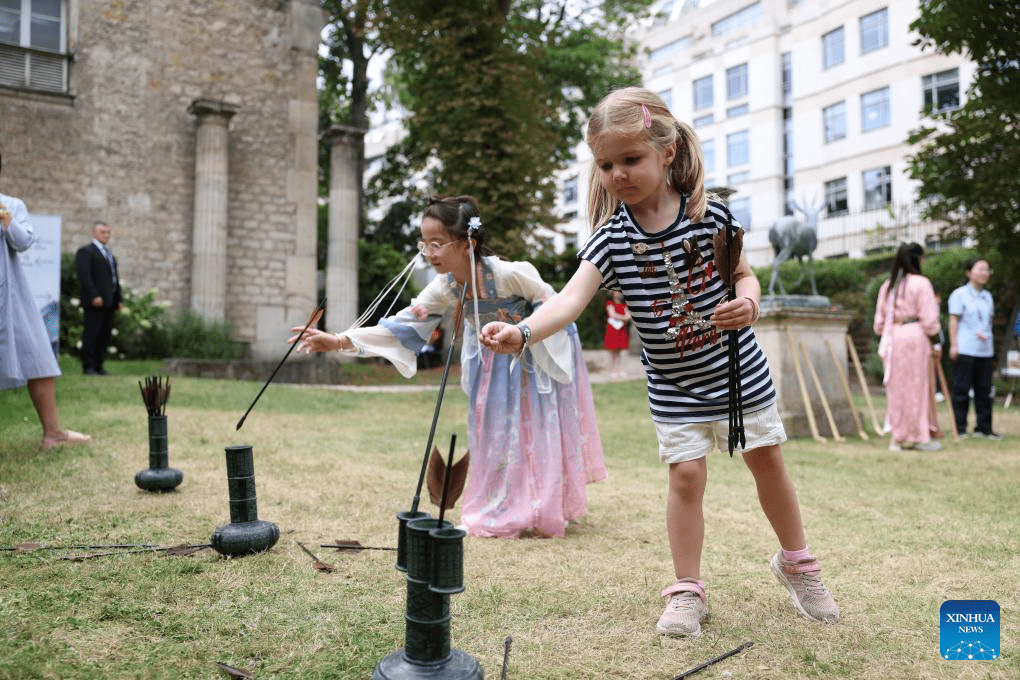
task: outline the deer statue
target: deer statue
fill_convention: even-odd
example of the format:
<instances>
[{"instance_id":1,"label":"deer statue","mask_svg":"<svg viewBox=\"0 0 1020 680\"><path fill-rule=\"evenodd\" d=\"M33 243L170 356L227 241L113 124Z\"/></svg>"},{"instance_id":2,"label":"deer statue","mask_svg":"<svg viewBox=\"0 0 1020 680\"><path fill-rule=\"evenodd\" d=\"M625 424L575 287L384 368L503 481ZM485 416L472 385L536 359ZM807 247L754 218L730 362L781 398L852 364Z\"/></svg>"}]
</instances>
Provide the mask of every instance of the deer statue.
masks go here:
<instances>
[{"instance_id":1,"label":"deer statue","mask_svg":"<svg viewBox=\"0 0 1020 680\"><path fill-rule=\"evenodd\" d=\"M826 206L825 202L805 207L793 199L790 205L805 216L805 222L793 216L781 216L769 230L769 240L774 249L775 255L771 277L767 294L772 295L776 284L779 284L780 294L785 294L785 289L779 277L780 265L792 257L796 257L801 266L800 276L794 285L799 285L804 278L804 264L803 257L807 256L810 267L810 286L812 295L818 295L814 276L813 253L817 246L817 221L821 212Z\"/></svg>"}]
</instances>

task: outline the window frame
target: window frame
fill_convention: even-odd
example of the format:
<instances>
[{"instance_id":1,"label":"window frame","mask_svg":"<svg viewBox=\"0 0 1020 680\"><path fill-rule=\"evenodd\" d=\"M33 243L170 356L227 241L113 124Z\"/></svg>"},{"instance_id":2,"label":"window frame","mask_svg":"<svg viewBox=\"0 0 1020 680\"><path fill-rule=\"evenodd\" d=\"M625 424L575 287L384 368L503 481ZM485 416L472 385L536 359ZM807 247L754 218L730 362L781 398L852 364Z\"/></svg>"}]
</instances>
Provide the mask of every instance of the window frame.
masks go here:
<instances>
[{"instance_id":1,"label":"window frame","mask_svg":"<svg viewBox=\"0 0 1020 680\"><path fill-rule=\"evenodd\" d=\"M955 110L961 106L959 67L953 68L922 76L922 95L924 103L924 109L933 112L938 112ZM941 94L950 86L953 90L955 101L952 105L943 106L938 104L942 98Z\"/></svg>"},{"instance_id":2,"label":"window frame","mask_svg":"<svg viewBox=\"0 0 1020 680\"><path fill-rule=\"evenodd\" d=\"M726 82L727 100L730 101L747 97L749 92L748 75L748 65L746 62L727 68L725 72Z\"/></svg>"},{"instance_id":3,"label":"window frame","mask_svg":"<svg viewBox=\"0 0 1020 680\"><path fill-rule=\"evenodd\" d=\"M842 25L826 33L821 36L822 44L822 57L823 71L845 63L845 29ZM834 41L838 34L838 44ZM836 53L838 47L838 56Z\"/></svg>"},{"instance_id":4,"label":"window frame","mask_svg":"<svg viewBox=\"0 0 1020 680\"><path fill-rule=\"evenodd\" d=\"M713 74L710 74L692 81L692 110L699 111L710 108L714 105L714 91Z\"/></svg>"},{"instance_id":5,"label":"window frame","mask_svg":"<svg viewBox=\"0 0 1020 680\"><path fill-rule=\"evenodd\" d=\"M891 125L891 92L888 86L860 94L861 116L861 126L862 132L868 132ZM878 113L878 122L869 125L868 118L870 112ZM870 97L877 97L882 96L882 100L869 101Z\"/></svg>"},{"instance_id":6,"label":"window frame","mask_svg":"<svg viewBox=\"0 0 1020 680\"><path fill-rule=\"evenodd\" d=\"M843 100L822 108L823 126L823 141L827 144L832 143L846 138L848 131L846 104L846 100ZM834 124L838 118L841 120L842 126L841 130ZM837 108L842 109L837 112Z\"/></svg>"},{"instance_id":7,"label":"window frame","mask_svg":"<svg viewBox=\"0 0 1020 680\"><path fill-rule=\"evenodd\" d=\"M727 142L727 167L732 168L750 164L750 131L746 129L728 134L726 138ZM740 155L736 156L739 151Z\"/></svg>"},{"instance_id":8,"label":"window frame","mask_svg":"<svg viewBox=\"0 0 1020 680\"><path fill-rule=\"evenodd\" d=\"M6 40L0 41L0 86L27 91L55 94L67 94L69 90L69 71L71 56L68 51L69 37L69 15L68 0L55 0L60 15L44 14L38 8L45 0L20 0L16 15L10 10L0 10L7 17L16 16L17 42ZM56 26L56 48L51 44L39 44L41 39L32 37L40 24L46 27Z\"/></svg>"},{"instance_id":9,"label":"window frame","mask_svg":"<svg viewBox=\"0 0 1020 680\"><path fill-rule=\"evenodd\" d=\"M831 217L849 214L848 191L848 184L846 176L827 181L823 185L825 194L826 208L826 216Z\"/></svg>"},{"instance_id":10,"label":"window frame","mask_svg":"<svg viewBox=\"0 0 1020 680\"><path fill-rule=\"evenodd\" d=\"M882 166L862 171L863 210L875 210L882 209L891 204L892 200L891 181L891 166ZM881 201L870 198L880 192L882 196Z\"/></svg>"},{"instance_id":11,"label":"window frame","mask_svg":"<svg viewBox=\"0 0 1020 680\"><path fill-rule=\"evenodd\" d=\"M714 174L716 170L716 147L714 138L701 139L701 148L705 175Z\"/></svg>"},{"instance_id":12,"label":"window frame","mask_svg":"<svg viewBox=\"0 0 1020 680\"><path fill-rule=\"evenodd\" d=\"M889 45L888 7L884 7L859 18L860 42L860 52L861 56L872 53Z\"/></svg>"}]
</instances>

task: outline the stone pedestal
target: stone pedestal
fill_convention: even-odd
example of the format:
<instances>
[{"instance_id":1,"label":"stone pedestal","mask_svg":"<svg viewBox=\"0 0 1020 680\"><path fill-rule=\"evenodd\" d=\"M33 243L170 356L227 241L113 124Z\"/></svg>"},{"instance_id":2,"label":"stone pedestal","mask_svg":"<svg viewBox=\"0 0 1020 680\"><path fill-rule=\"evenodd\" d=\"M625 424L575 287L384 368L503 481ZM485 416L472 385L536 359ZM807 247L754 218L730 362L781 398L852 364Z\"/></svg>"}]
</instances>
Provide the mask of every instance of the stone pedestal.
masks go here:
<instances>
[{"instance_id":1,"label":"stone pedestal","mask_svg":"<svg viewBox=\"0 0 1020 680\"><path fill-rule=\"evenodd\" d=\"M764 296L761 301L761 317L754 327L757 338L768 358L772 377L777 391L779 412L789 437L811 436L806 406L798 380L794 360L799 361L800 369L820 435L828 440L833 434L811 372L813 367L829 405L839 434L845 437L858 436L851 409L836 365L848 379L853 375L848 369L849 362L845 338L852 314L833 307L824 296ZM810 361L810 368L796 345L802 345Z\"/></svg>"}]
</instances>

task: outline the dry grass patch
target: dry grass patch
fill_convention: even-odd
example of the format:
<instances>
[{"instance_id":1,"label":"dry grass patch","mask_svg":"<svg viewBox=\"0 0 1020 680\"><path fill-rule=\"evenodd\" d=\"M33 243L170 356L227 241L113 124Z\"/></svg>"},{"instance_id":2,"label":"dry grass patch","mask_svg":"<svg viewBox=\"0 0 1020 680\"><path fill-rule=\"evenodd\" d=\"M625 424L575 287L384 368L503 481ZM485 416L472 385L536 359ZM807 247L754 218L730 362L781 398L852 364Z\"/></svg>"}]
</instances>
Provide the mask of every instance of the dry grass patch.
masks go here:
<instances>
[{"instance_id":1,"label":"dry grass patch","mask_svg":"<svg viewBox=\"0 0 1020 680\"><path fill-rule=\"evenodd\" d=\"M208 550L185 558L142 553L75 562L57 559L73 551L0 552L0 678L214 678L217 660L252 670L261 678L367 678L381 658L403 645L405 582L388 550L337 554L318 545L349 537L371 546L395 546L396 513L410 505L434 407L434 394L353 393L272 386L239 433L234 427L259 385L177 379L168 406L170 463L186 475L175 494L152 494L136 489L132 477L147 464L146 413L137 392L137 376L114 376L97 385L69 372L60 382L62 417L74 427L86 421L95 441L88 447L40 453L27 399L0 393L6 419L0 450L0 543L204 543L229 517L223 448L241 443L253 444L260 518L279 524L282 539L268 554L227 560ZM661 639L652 628L663 604L657 593L672 576L664 525L666 470L659 462L641 383L611 383L595 386L610 479L589 487L590 514L562 540L465 540L465 592L451 597L453 645L477 657L488 677L499 677L505 636L514 637L507 678L539 680L615 678L663 680L750 639L754 647L703 672L699 677L786 678L1012 678L1020 676L1017 575L1020 571L1018 434L999 442L968 440L935 453L888 452L886 440L818 444L807 439L783 447L801 502L809 539L843 612L840 624L827 627L800 619L767 566L777 546L754 496L753 480L740 459L717 454L710 462L703 571L712 614L697 641ZM1002 607L1002 658L994 662L949 662L939 659L938 609L945 599L996 599ZM448 393L435 438L443 451L452 431L464 442L465 398L454 386ZM1020 434L1020 409L997 409L997 429ZM314 571L298 540L337 568L330 574Z\"/></svg>"}]
</instances>

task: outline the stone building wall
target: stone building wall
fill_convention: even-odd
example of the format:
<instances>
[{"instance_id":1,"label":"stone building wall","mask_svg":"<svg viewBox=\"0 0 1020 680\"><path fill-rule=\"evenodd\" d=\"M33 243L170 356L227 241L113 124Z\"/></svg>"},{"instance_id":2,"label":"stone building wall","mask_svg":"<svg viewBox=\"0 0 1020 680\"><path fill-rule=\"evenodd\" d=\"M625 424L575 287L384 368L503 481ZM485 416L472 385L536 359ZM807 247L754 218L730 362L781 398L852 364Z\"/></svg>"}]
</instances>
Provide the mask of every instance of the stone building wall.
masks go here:
<instances>
[{"instance_id":1,"label":"stone building wall","mask_svg":"<svg viewBox=\"0 0 1020 680\"><path fill-rule=\"evenodd\" d=\"M31 212L63 217L62 250L72 252L89 240L92 223L105 220L114 229L110 245L118 256L123 283L139 292L153 288L177 310L189 307L192 287L192 235L195 216L196 117L187 109L198 98L222 102L238 107L228 127L227 262L225 312L239 339L250 342L255 356L278 353L287 323L305 318L316 302L315 273L316 147L317 140L316 51L323 20L318 0L68 0L69 51L73 52L68 95L49 95L0 86L0 143L5 161L0 190L24 198Z\"/></svg>"}]
</instances>

